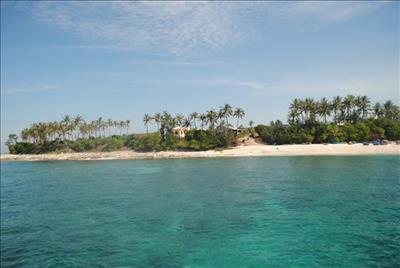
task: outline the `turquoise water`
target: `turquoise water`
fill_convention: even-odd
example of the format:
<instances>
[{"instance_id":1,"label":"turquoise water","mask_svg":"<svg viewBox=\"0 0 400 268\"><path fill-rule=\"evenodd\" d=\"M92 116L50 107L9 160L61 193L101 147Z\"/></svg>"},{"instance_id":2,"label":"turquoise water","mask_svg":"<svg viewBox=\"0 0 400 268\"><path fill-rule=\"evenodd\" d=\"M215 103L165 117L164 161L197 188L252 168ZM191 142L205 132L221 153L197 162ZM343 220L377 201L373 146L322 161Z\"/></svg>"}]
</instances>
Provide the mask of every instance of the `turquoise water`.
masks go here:
<instances>
[{"instance_id":1,"label":"turquoise water","mask_svg":"<svg viewBox=\"0 0 400 268\"><path fill-rule=\"evenodd\" d=\"M1 173L1 267L7 267L382 267L398 267L400 262L400 201L399 156L327 157L288 157L149 160L32 162L2 162Z\"/></svg>"}]
</instances>

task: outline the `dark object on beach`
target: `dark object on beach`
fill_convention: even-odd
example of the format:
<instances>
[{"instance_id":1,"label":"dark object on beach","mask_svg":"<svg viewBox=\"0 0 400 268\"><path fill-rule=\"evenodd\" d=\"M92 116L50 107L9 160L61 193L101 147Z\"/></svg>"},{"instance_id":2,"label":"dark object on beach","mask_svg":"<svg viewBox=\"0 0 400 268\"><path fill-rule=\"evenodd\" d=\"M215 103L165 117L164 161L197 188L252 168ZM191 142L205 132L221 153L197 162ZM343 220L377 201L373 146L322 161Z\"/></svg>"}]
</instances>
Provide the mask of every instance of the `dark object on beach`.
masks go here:
<instances>
[{"instance_id":1,"label":"dark object on beach","mask_svg":"<svg viewBox=\"0 0 400 268\"><path fill-rule=\"evenodd\" d=\"M388 145L389 144L389 140L385 140L387 139L381 141L381 145Z\"/></svg>"},{"instance_id":2,"label":"dark object on beach","mask_svg":"<svg viewBox=\"0 0 400 268\"><path fill-rule=\"evenodd\" d=\"M375 140L371 142L373 143L371 144L376 145L382 145L382 141L380 140Z\"/></svg>"},{"instance_id":3,"label":"dark object on beach","mask_svg":"<svg viewBox=\"0 0 400 268\"><path fill-rule=\"evenodd\" d=\"M364 143L362 144L367 146L371 143L367 142L363 142Z\"/></svg>"}]
</instances>

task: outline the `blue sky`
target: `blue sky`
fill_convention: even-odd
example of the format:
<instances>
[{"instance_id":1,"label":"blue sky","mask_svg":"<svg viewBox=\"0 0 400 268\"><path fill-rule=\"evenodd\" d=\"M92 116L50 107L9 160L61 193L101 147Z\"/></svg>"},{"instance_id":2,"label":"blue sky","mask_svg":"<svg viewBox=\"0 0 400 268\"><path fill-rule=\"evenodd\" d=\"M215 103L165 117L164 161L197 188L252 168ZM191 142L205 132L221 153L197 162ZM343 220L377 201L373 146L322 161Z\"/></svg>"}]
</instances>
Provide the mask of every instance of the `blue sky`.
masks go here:
<instances>
[{"instance_id":1,"label":"blue sky","mask_svg":"<svg viewBox=\"0 0 400 268\"><path fill-rule=\"evenodd\" d=\"M227 102L246 111L245 123L251 119L258 123L265 123L277 119L286 120L288 104L295 97L329 97L339 94L366 94L376 101L391 99L398 103L399 97L399 2L308 2L221 2L217 3L197 2L68 2L64 3L42 2L1 2L1 130L2 144L9 133L16 132L36 121L60 120L64 114L80 114L89 121L98 118L129 119L133 122L132 131L144 131L142 116L164 110L174 113L187 113L217 108Z\"/></svg>"}]
</instances>

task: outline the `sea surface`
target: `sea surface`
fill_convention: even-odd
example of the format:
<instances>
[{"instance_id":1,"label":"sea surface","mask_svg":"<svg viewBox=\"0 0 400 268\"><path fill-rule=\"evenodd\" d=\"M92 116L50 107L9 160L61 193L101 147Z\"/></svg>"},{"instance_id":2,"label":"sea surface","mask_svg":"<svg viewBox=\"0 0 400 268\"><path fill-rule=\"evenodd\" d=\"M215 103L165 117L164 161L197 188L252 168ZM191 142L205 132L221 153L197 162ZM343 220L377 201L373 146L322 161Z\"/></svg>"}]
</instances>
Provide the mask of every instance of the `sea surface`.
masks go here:
<instances>
[{"instance_id":1,"label":"sea surface","mask_svg":"<svg viewBox=\"0 0 400 268\"><path fill-rule=\"evenodd\" d=\"M277 157L94 161L62 161L32 162L2 161L1 166L1 267L400 267L400 156L345 156Z\"/></svg>"}]
</instances>

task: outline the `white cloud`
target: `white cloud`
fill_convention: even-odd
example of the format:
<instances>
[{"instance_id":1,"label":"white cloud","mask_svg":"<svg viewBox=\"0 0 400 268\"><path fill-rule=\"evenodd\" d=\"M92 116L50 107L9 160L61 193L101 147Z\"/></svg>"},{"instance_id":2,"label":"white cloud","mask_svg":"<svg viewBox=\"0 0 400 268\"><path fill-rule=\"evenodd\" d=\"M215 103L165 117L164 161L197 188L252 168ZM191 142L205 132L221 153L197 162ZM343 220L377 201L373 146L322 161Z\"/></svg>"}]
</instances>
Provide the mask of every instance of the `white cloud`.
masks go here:
<instances>
[{"instance_id":1,"label":"white cloud","mask_svg":"<svg viewBox=\"0 0 400 268\"><path fill-rule=\"evenodd\" d=\"M266 27L266 22L271 20L304 18L327 22L333 22L344 21L373 10L381 6L383 2L307 2L181 2L132 2L128 1L94 2L77 2L44 2L24 3L38 19L54 27L74 32L82 36L96 40L98 47L106 47L128 49L156 49L167 51L173 54L182 54L188 51L200 49L207 50L227 46L248 38L248 32L257 31L256 27Z\"/></svg>"},{"instance_id":2,"label":"white cloud","mask_svg":"<svg viewBox=\"0 0 400 268\"><path fill-rule=\"evenodd\" d=\"M41 92L50 91L61 90L62 88L58 86L46 85L42 86L26 87L21 88L19 87L17 87L1 89L1 93L4 94L23 93L30 93Z\"/></svg>"}]
</instances>

